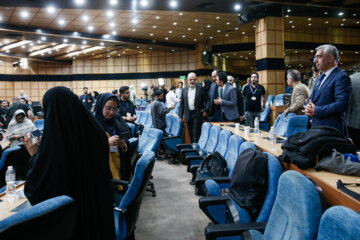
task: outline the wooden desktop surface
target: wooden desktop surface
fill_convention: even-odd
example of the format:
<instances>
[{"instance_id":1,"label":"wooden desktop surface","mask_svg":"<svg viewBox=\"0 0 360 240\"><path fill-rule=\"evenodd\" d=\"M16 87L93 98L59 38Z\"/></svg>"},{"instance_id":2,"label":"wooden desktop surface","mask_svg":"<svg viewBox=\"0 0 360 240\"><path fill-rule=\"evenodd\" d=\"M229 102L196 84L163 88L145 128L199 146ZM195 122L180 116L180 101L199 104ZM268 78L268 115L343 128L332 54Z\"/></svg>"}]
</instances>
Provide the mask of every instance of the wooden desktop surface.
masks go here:
<instances>
[{"instance_id":1,"label":"wooden desktop surface","mask_svg":"<svg viewBox=\"0 0 360 240\"><path fill-rule=\"evenodd\" d=\"M3 219L12 215L15 213L14 209L15 209L28 200L25 197L19 198L13 202L9 203L6 198L5 192L1 194L0 195L0 220L4 220ZM24 187L24 185L25 181L17 186L17 191L22 191Z\"/></svg>"},{"instance_id":2,"label":"wooden desktop surface","mask_svg":"<svg viewBox=\"0 0 360 240\"><path fill-rule=\"evenodd\" d=\"M294 164L283 163L284 167L289 170L294 170L299 172L309 177L315 181L323 190L325 197L327 201L330 205L342 205L350 208L360 213L360 202L348 195L338 189L337 188L337 182L339 179L344 183L360 183L360 177L344 175L337 174L326 171L321 171L319 172L314 169L303 170L299 168ZM272 154L278 158L283 152L281 147L282 143L273 144L268 141L262 137L268 137L269 133L261 131L259 135L253 134L255 133L250 133L248 137L245 137L245 133L241 130L245 127L241 125L238 131L233 127L234 123L211 123L214 125L219 125L222 129L226 129L230 131L234 134L240 135L244 140L249 141L253 143L262 151L268 152ZM351 190L360 194L360 187L350 187L346 186Z\"/></svg>"}]
</instances>

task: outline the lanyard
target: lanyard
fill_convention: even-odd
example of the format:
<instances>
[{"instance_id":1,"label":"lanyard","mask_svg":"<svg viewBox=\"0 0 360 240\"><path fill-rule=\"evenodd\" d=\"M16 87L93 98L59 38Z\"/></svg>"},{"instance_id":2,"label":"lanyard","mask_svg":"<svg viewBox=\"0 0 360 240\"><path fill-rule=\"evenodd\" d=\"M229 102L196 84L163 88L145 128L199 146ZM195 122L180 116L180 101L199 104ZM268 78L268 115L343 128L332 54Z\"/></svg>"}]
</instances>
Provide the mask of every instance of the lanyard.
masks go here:
<instances>
[{"instance_id":1,"label":"lanyard","mask_svg":"<svg viewBox=\"0 0 360 240\"><path fill-rule=\"evenodd\" d=\"M258 84L255 89L254 91L252 87L250 84L250 89L252 93L253 97L254 96L258 88Z\"/></svg>"},{"instance_id":2,"label":"lanyard","mask_svg":"<svg viewBox=\"0 0 360 240\"><path fill-rule=\"evenodd\" d=\"M114 136L115 134L115 128L106 128L106 131L111 135L109 136Z\"/></svg>"}]
</instances>

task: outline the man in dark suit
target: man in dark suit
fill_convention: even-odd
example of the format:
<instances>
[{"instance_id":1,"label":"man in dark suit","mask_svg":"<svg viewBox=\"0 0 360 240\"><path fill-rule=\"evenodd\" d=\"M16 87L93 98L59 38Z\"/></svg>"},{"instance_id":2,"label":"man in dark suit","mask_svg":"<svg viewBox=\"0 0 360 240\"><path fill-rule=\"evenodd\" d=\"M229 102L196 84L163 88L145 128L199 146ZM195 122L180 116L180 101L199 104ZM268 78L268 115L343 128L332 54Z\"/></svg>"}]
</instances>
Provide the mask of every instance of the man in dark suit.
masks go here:
<instances>
[{"instance_id":1,"label":"man in dark suit","mask_svg":"<svg viewBox=\"0 0 360 240\"><path fill-rule=\"evenodd\" d=\"M201 133L201 129L202 117L206 117L205 107L207 99L203 86L197 84L196 74L192 72L193 73L189 73L187 78L189 86L185 87L182 91L181 99L180 103L179 112L180 121L187 123L189 133L191 142L197 142Z\"/></svg>"},{"instance_id":2,"label":"man in dark suit","mask_svg":"<svg viewBox=\"0 0 360 240\"><path fill-rule=\"evenodd\" d=\"M221 121L224 122L229 122L227 121L235 122L239 122L240 119L239 116L237 105L237 96L235 88L231 86L231 85L227 83L227 74L224 72L218 72L217 74L217 78L216 82L218 87L218 98L214 99L214 103L219 106L221 107Z\"/></svg>"},{"instance_id":3,"label":"man in dark suit","mask_svg":"<svg viewBox=\"0 0 360 240\"><path fill-rule=\"evenodd\" d=\"M209 116L209 121L212 122L217 122L221 121L221 117L220 106L215 104L213 100L218 98L218 87L216 83L217 77L217 70L214 70L211 75L212 75L213 82L210 87L209 94L207 97L209 98L209 100L207 104L207 113Z\"/></svg>"},{"instance_id":4,"label":"man in dark suit","mask_svg":"<svg viewBox=\"0 0 360 240\"><path fill-rule=\"evenodd\" d=\"M84 87L83 90L83 92L84 94L80 96L80 100L83 106L90 111L91 111L92 106L94 102L94 100L92 96L91 97L91 93L88 93L88 87Z\"/></svg>"},{"instance_id":5,"label":"man in dark suit","mask_svg":"<svg viewBox=\"0 0 360 240\"><path fill-rule=\"evenodd\" d=\"M312 118L312 126L328 126L336 128L345 135L348 135L345 121L351 93L351 81L348 75L341 71L341 69L337 67L339 60L339 54L337 49L334 45L320 45L316 50L317 51L314 60L316 66L323 74L318 78L317 78L312 92L307 105L305 108L305 114Z\"/></svg>"}]
</instances>

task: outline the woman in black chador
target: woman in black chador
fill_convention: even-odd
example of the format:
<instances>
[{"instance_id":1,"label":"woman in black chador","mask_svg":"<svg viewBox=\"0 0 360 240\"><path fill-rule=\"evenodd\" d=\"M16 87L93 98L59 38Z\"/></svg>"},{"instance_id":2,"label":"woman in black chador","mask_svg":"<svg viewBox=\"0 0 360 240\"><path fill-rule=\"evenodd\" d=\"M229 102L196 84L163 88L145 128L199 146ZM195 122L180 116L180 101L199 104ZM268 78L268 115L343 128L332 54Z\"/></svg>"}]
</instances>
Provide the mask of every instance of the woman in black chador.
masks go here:
<instances>
[{"instance_id":1,"label":"woman in black chador","mask_svg":"<svg viewBox=\"0 0 360 240\"><path fill-rule=\"evenodd\" d=\"M29 133L25 135L24 143L28 151L32 156L27 174L25 186L25 194L32 205L50 198L61 195L68 195L75 200L77 208L77 220L74 239L115 239L113 212L113 202L110 170L109 169L109 145L105 134L87 109L83 107L77 96L66 87L55 87L46 92L43 98L43 105L45 117L44 133L40 144L37 144L35 139L30 139Z\"/></svg>"}]
</instances>

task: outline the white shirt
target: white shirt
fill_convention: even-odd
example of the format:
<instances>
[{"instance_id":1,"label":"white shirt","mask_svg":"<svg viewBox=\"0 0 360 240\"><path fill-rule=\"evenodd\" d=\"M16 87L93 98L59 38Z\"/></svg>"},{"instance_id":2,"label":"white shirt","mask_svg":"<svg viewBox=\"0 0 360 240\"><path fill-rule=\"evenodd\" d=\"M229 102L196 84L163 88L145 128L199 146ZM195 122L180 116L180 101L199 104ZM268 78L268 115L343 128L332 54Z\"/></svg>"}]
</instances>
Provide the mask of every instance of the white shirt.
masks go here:
<instances>
[{"instance_id":1,"label":"white shirt","mask_svg":"<svg viewBox=\"0 0 360 240\"><path fill-rule=\"evenodd\" d=\"M320 90L320 88L321 88L323 84L326 80L328 77L337 66L334 66L334 67L325 72L325 77L322 81L318 89Z\"/></svg>"},{"instance_id":2,"label":"white shirt","mask_svg":"<svg viewBox=\"0 0 360 240\"><path fill-rule=\"evenodd\" d=\"M188 94L188 100L189 110L191 111L195 110L195 100L196 86L192 87L194 88L189 87Z\"/></svg>"},{"instance_id":3,"label":"white shirt","mask_svg":"<svg viewBox=\"0 0 360 240\"><path fill-rule=\"evenodd\" d=\"M169 91L166 96L166 102L168 107L175 106L175 105L179 100L177 98L175 93L173 92L175 91Z\"/></svg>"},{"instance_id":4,"label":"white shirt","mask_svg":"<svg viewBox=\"0 0 360 240\"><path fill-rule=\"evenodd\" d=\"M183 88L176 88L175 93L176 93L176 97L179 99L181 99L181 95Z\"/></svg>"}]
</instances>

